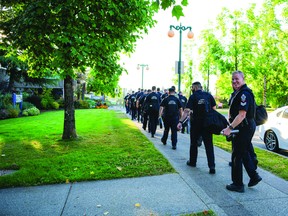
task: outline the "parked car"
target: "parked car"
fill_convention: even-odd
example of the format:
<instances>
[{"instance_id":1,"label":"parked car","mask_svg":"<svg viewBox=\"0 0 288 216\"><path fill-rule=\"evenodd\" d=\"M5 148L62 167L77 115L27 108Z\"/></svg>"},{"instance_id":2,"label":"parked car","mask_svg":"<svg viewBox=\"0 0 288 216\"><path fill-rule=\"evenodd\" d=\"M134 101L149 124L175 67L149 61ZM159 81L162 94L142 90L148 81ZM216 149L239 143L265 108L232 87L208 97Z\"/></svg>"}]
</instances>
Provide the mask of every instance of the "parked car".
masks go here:
<instances>
[{"instance_id":1,"label":"parked car","mask_svg":"<svg viewBox=\"0 0 288 216\"><path fill-rule=\"evenodd\" d=\"M283 149L288 150L288 106L284 106L284 107L279 108L268 114L268 121L264 124L259 126L258 131L259 129L259 134L260 138L264 141L265 145L268 150L276 152L280 149Z\"/></svg>"}]
</instances>

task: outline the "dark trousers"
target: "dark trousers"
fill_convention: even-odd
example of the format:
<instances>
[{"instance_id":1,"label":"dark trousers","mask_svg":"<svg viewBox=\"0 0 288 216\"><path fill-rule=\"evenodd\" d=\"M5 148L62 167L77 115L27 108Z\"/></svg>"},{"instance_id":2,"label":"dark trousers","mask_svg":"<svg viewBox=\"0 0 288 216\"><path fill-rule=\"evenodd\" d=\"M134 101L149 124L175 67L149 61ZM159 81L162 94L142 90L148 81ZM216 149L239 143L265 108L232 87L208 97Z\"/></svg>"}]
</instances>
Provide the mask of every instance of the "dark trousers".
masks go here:
<instances>
[{"instance_id":1,"label":"dark trousers","mask_svg":"<svg viewBox=\"0 0 288 216\"><path fill-rule=\"evenodd\" d=\"M142 107L138 107L137 110L137 119L139 123L142 117L141 108Z\"/></svg>"},{"instance_id":2,"label":"dark trousers","mask_svg":"<svg viewBox=\"0 0 288 216\"><path fill-rule=\"evenodd\" d=\"M143 111L143 127L142 127L145 131L146 129L148 120L148 116L147 111ZM151 129L149 128L148 128L149 130Z\"/></svg>"},{"instance_id":3,"label":"dark trousers","mask_svg":"<svg viewBox=\"0 0 288 216\"><path fill-rule=\"evenodd\" d=\"M213 135L203 128L203 121L200 120L198 121L193 120L191 123L190 134L190 163L196 165L197 161L198 151L198 143L201 136L203 140L205 148L207 159L209 169L210 168L215 168L215 162L214 149L212 137L212 136Z\"/></svg>"},{"instance_id":4,"label":"dark trousers","mask_svg":"<svg viewBox=\"0 0 288 216\"><path fill-rule=\"evenodd\" d=\"M156 132L158 122L159 112L157 111L152 111L148 113L149 117L149 124L151 133L153 136Z\"/></svg>"},{"instance_id":5,"label":"dark trousers","mask_svg":"<svg viewBox=\"0 0 288 216\"><path fill-rule=\"evenodd\" d=\"M131 107L131 119L134 120L136 119L136 109L137 111L136 107Z\"/></svg>"},{"instance_id":6,"label":"dark trousers","mask_svg":"<svg viewBox=\"0 0 288 216\"><path fill-rule=\"evenodd\" d=\"M177 125L179 121L179 117L177 116L165 116L164 120L164 130L162 139L165 143L166 142L168 138L169 131L171 128L171 138L172 146L176 146L177 142Z\"/></svg>"},{"instance_id":7,"label":"dark trousers","mask_svg":"<svg viewBox=\"0 0 288 216\"><path fill-rule=\"evenodd\" d=\"M250 121L249 125L239 128L239 132L236 136L232 141L232 173L231 171L232 181L234 185L241 186L243 185L243 164L245 168L247 172L247 173L250 178L254 178L257 173L256 171L257 167L255 163L255 159L253 155L251 155L251 148L253 148L251 141L255 131L256 126L254 121ZM254 153L254 148L253 151Z\"/></svg>"}]
</instances>

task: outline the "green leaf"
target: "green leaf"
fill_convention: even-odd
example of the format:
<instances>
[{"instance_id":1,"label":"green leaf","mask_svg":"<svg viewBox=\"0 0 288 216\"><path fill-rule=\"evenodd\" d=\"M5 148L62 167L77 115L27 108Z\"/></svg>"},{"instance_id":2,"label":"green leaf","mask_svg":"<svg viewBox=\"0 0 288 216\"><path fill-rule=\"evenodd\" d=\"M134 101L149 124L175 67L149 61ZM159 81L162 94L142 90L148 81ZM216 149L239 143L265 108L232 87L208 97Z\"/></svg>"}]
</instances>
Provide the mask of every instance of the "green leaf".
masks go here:
<instances>
[{"instance_id":1,"label":"green leaf","mask_svg":"<svg viewBox=\"0 0 288 216\"><path fill-rule=\"evenodd\" d=\"M151 8L157 12L159 9L159 3L155 2L152 2L151 7Z\"/></svg>"},{"instance_id":2,"label":"green leaf","mask_svg":"<svg viewBox=\"0 0 288 216\"><path fill-rule=\"evenodd\" d=\"M188 0L182 0L181 4L184 6L188 6Z\"/></svg>"},{"instance_id":3,"label":"green leaf","mask_svg":"<svg viewBox=\"0 0 288 216\"><path fill-rule=\"evenodd\" d=\"M183 16L184 16L183 9L180 5L175 5L172 10L172 16L175 16L177 19L178 21L180 17Z\"/></svg>"}]
</instances>

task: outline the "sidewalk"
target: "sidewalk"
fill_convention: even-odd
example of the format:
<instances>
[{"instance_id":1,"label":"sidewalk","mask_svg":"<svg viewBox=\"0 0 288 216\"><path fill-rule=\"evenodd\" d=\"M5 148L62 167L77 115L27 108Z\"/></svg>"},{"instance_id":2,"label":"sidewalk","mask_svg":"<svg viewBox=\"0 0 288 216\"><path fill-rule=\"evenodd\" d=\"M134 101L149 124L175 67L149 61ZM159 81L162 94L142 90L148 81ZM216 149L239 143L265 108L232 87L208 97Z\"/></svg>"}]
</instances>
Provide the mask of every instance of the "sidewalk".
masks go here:
<instances>
[{"instance_id":1,"label":"sidewalk","mask_svg":"<svg viewBox=\"0 0 288 216\"><path fill-rule=\"evenodd\" d=\"M225 189L225 185L231 183L229 163L231 154L215 147L216 168L216 175L209 174L204 146L199 147L197 167L193 168L186 165L189 152L189 135L179 133L177 150L171 150L170 135L166 147L161 143L162 129L158 129L154 138L141 128L141 124L134 122L141 131L170 162L178 173L158 176L114 180L86 182L30 187L13 188L0 190L0 215L30 215L54 215L63 215L68 216L75 215L143 216L156 215L179 215L212 209L218 216L222 215L269 216L288 215L288 182L259 168L259 173L263 179L257 186L250 188L246 187L249 179L244 170L245 193L230 192Z\"/></svg>"}]
</instances>

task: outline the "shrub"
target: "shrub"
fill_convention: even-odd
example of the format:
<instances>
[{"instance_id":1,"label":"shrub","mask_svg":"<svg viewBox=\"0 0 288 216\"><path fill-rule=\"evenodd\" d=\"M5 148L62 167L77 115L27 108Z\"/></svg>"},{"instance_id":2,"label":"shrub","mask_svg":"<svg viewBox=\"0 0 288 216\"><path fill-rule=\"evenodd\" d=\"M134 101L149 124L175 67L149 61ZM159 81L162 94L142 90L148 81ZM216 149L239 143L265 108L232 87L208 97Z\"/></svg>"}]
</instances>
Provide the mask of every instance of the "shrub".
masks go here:
<instances>
[{"instance_id":1,"label":"shrub","mask_svg":"<svg viewBox=\"0 0 288 216\"><path fill-rule=\"evenodd\" d=\"M89 109L90 106L88 102L84 100L77 100L79 101L75 101L74 104L75 108L78 109Z\"/></svg>"},{"instance_id":2,"label":"shrub","mask_svg":"<svg viewBox=\"0 0 288 216\"><path fill-rule=\"evenodd\" d=\"M94 100L88 99L86 100L84 100L88 102L89 106L89 108L94 108L96 104L96 102Z\"/></svg>"},{"instance_id":3,"label":"shrub","mask_svg":"<svg viewBox=\"0 0 288 216\"><path fill-rule=\"evenodd\" d=\"M22 116L32 116L39 115L40 114L40 110L38 108L34 107L28 109L26 109L22 112Z\"/></svg>"},{"instance_id":4,"label":"shrub","mask_svg":"<svg viewBox=\"0 0 288 216\"><path fill-rule=\"evenodd\" d=\"M48 108L49 110L49 105L50 105L48 100L46 98L42 98L41 101L41 106L42 108L47 110Z\"/></svg>"},{"instance_id":5,"label":"shrub","mask_svg":"<svg viewBox=\"0 0 288 216\"><path fill-rule=\"evenodd\" d=\"M5 95L0 94L0 109L3 108L1 109L5 109L9 107L10 106L12 106L12 94L8 93L10 94L3 94Z\"/></svg>"},{"instance_id":6,"label":"shrub","mask_svg":"<svg viewBox=\"0 0 288 216\"><path fill-rule=\"evenodd\" d=\"M57 109L59 108L59 104L58 103L54 101L52 94L52 89L44 89L43 92L42 96L41 103L42 108L47 110L50 109Z\"/></svg>"},{"instance_id":7,"label":"shrub","mask_svg":"<svg viewBox=\"0 0 288 216\"><path fill-rule=\"evenodd\" d=\"M53 101L51 105L53 109L54 109L58 110L59 108L59 103L55 101Z\"/></svg>"},{"instance_id":8,"label":"shrub","mask_svg":"<svg viewBox=\"0 0 288 216\"><path fill-rule=\"evenodd\" d=\"M8 111L5 109L0 109L0 119L4 119L8 118Z\"/></svg>"},{"instance_id":9,"label":"shrub","mask_svg":"<svg viewBox=\"0 0 288 216\"><path fill-rule=\"evenodd\" d=\"M59 108L64 108L64 100L65 99L61 98L57 100L58 105L59 103Z\"/></svg>"},{"instance_id":10,"label":"shrub","mask_svg":"<svg viewBox=\"0 0 288 216\"><path fill-rule=\"evenodd\" d=\"M22 101L22 108L23 110L28 109L34 107L35 107L32 103L24 101L23 103Z\"/></svg>"},{"instance_id":11,"label":"shrub","mask_svg":"<svg viewBox=\"0 0 288 216\"><path fill-rule=\"evenodd\" d=\"M17 118L19 116L20 110L18 105L14 108L12 105L7 108L8 116L10 118Z\"/></svg>"}]
</instances>

